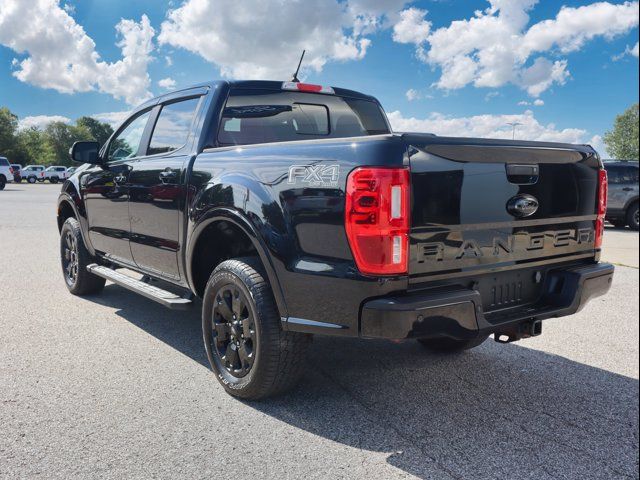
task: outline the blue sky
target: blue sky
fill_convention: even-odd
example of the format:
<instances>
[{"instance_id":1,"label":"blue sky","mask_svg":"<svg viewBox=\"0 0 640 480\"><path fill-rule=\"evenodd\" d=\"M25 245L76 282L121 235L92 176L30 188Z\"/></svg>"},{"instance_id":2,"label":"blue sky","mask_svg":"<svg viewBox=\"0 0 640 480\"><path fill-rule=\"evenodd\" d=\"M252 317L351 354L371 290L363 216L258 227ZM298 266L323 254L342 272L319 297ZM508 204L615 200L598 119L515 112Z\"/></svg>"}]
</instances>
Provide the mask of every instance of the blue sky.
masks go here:
<instances>
[{"instance_id":1,"label":"blue sky","mask_svg":"<svg viewBox=\"0 0 640 480\"><path fill-rule=\"evenodd\" d=\"M638 2L561 2L527 0L457 1L347 0L308 0L283 4L270 0L202 0L170 1L112 1L0 0L0 106L7 106L28 124L45 125L50 117L71 119L91 113L113 120L119 116L104 114L124 111L148 96L209 79L246 77L288 79L302 47L309 50L305 81L350 88L375 95L382 103L397 129L426 130L445 135L510 136L509 121L523 123L517 136L528 139L590 142L602 149L600 137L610 127L615 116L638 100Z\"/></svg>"}]
</instances>

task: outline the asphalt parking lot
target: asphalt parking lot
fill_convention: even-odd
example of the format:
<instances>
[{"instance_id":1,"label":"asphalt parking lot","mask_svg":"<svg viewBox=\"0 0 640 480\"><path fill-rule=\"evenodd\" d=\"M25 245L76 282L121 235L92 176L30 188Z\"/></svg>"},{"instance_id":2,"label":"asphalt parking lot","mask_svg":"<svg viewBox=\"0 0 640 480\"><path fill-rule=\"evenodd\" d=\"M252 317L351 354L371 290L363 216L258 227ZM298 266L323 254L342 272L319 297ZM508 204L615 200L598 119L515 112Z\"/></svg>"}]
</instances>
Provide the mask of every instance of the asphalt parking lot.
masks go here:
<instances>
[{"instance_id":1,"label":"asphalt parking lot","mask_svg":"<svg viewBox=\"0 0 640 480\"><path fill-rule=\"evenodd\" d=\"M59 268L55 202L60 185L9 185L0 194L0 442L0 478L414 478L581 478L638 478L638 233L608 228L605 238L605 257L618 265L612 292L573 317L546 321L543 336L504 346L491 341L472 351L454 356L427 354L417 343L315 338L310 354L308 372L299 387L285 397L259 403L244 403L226 395L209 370L202 346L199 309L177 314L114 285L108 285L100 296L80 298L68 294Z\"/></svg>"}]
</instances>

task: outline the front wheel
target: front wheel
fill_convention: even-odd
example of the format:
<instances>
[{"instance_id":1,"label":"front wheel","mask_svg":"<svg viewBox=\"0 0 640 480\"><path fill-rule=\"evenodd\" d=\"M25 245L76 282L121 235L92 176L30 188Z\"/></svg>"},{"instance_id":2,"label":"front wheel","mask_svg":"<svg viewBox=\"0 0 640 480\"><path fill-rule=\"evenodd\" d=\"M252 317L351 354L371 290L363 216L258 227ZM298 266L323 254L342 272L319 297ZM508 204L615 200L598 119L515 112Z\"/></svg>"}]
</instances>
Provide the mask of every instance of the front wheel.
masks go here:
<instances>
[{"instance_id":1,"label":"front wheel","mask_svg":"<svg viewBox=\"0 0 640 480\"><path fill-rule=\"evenodd\" d=\"M281 393L292 387L303 373L304 355L310 342L311 335L282 331L280 319L271 290L259 262L253 257L226 260L216 267L205 288L202 315L203 338L209 362L219 381L228 393L239 398L257 400Z\"/></svg>"},{"instance_id":2,"label":"front wheel","mask_svg":"<svg viewBox=\"0 0 640 480\"><path fill-rule=\"evenodd\" d=\"M63 225L61 232L60 243L61 262L64 278L68 289L72 294L81 296L100 292L104 287L105 283L105 279L97 276L87 271L87 266L94 262L93 258L86 248L81 235L80 226L78 222L75 218L68 218Z\"/></svg>"},{"instance_id":3,"label":"front wheel","mask_svg":"<svg viewBox=\"0 0 640 480\"><path fill-rule=\"evenodd\" d=\"M458 340L447 337L432 338L424 339L418 339L419 343L429 350L442 353L453 353L471 349L480 345L486 341L489 335L478 335L480 336L467 340Z\"/></svg>"},{"instance_id":4,"label":"front wheel","mask_svg":"<svg viewBox=\"0 0 640 480\"><path fill-rule=\"evenodd\" d=\"M638 231L639 229L639 204L640 203L636 202L630 206L627 212L627 223L631 229Z\"/></svg>"}]
</instances>

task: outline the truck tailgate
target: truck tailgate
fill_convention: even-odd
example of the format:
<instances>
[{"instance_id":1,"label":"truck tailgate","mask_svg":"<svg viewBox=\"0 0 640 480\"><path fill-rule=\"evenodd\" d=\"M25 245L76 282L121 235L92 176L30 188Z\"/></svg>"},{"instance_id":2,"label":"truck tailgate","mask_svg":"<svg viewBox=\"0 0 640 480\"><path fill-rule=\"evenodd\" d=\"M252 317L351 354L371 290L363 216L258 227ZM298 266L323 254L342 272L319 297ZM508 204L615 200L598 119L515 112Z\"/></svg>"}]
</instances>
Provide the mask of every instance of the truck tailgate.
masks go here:
<instances>
[{"instance_id":1,"label":"truck tailgate","mask_svg":"<svg viewBox=\"0 0 640 480\"><path fill-rule=\"evenodd\" d=\"M587 146L494 140L444 138L418 134L404 134L411 168L412 196L409 273L412 284L459 276L545 264L594 256L594 226L600 161L594 150Z\"/></svg>"}]
</instances>

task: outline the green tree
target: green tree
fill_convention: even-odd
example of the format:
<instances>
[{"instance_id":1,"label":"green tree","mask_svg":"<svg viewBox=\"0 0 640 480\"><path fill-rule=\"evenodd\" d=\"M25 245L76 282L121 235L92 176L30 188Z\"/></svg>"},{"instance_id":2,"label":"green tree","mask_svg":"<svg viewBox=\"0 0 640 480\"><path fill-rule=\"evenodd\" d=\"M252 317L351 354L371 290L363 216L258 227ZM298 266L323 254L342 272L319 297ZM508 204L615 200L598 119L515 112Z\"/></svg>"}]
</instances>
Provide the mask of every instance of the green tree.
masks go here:
<instances>
[{"instance_id":1,"label":"green tree","mask_svg":"<svg viewBox=\"0 0 640 480\"><path fill-rule=\"evenodd\" d=\"M47 143L53 154L53 159L51 163L58 165L71 165L72 163L68 155L69 150L75 141L92 140L91 134L86 127L71 126L61 122L52 122L46 128L44 132Z\"/></svg>"},{"instance_id":2,"label":"green tree","mask_svg":"<svg viewBox=\"0 0 640 480\"><path fill-rule=\"evenodd\" d=\"M28 164L40 164L49 165L54 163L55 157L53 150L47 141L47 137L43 131L34 126L18 131L16 137L18 145L19 155L15 160L17 163Z\"/></svg>"},{"instance_id":3,"label":"green tree","mask_svg":"<svg viewBox=\"0 0 640 480\"><path fill-rule=\"evenodd\" d=\"M90 140L97 140L102 146L114 131L109 124L101 122L91 117L85 116L78 119L75 125L69 125L62 122L54 122L48 125L44 130L34 127L19 129L18 117L5 107L0 107L0 155L4 155L13 163L55 165L71 165L68 152L75 141Z\"/></svg>"},{"instance_id":4,"label":"green tree","mask_svg":"<svg viewBox=\"0 0 640 480\"><path fill-rule=\"evenodd\" d=\"M113 129L109 124L101 122L89 116L83 116L76 121L76 127L85 128L90 134L92 138L102 146L113 133Z\"/></svg>"},{"instance_id":5,"label":"green tree","mask_svg":"<svg viewBox=\"0 0 640 480\"><path fill-rule=\"evenodd\" d=\"M606 132L604 136L604 142L610 155L614 158L619 159L630 159L639 160L639 104L635 103L615 119L613 130Z\"/></svg>"},{"instance_id":6,"label":"green tree","mask_svg":"<svg viewBox=\"0 0 640 480\"><path fill-rule=\"evenodd\" d=\"M9 157L16 146L15 134L18 127L18 117L5 107L1 107L0 110L0 154Z\"/></svg>"}]
</instances>

